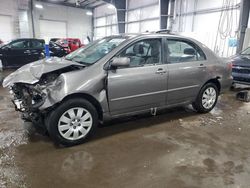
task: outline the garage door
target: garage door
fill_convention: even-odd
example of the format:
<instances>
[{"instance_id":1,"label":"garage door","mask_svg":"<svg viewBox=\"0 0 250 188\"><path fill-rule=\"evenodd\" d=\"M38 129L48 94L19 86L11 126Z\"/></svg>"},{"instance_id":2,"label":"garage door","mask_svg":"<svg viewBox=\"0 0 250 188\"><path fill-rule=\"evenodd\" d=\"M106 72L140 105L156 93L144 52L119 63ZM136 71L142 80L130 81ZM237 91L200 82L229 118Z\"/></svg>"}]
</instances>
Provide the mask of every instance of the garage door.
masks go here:
<instances>
[{"instance_id":1,"label":"garage door","mask_svg":"<svg viewBox=\"0 0 250 188\"><path fill-rule=\"evenodd\" d=\"M13 31L12 17L10 16L2 16L1 14L0 19L0 39L6 42L7 41L8 41L12 40L14 36L13 32L14 30Z\"/></svg>"},{"instance_id":2,"label":"garage door","mask_svg":"<svg viewBox=\"0 0 250 188\"><path fill-rule=\"evenodd\" d=\"M66 22L59 21L41 20L40 21L40 37L41 39L45 39L47 43L50 39L51 38L63 38L67 37L67 26Z\"/></svg>"}]
</instances>

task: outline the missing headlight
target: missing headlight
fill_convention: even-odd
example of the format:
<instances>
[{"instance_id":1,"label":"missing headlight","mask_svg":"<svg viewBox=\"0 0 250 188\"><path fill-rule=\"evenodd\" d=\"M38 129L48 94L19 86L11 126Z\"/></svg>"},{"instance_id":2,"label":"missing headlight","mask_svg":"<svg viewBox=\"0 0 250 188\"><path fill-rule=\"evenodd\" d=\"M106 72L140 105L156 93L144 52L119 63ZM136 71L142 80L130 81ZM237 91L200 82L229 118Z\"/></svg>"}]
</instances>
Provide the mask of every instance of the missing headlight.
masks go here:
<instances>
[{"instance_id":1,"label":"missing headlight","mask_svg":"<svg viewBox=\"0 0 250 188\"><path fill-rule=\"evenodd\" d=\"M20 84L14 84L10 89L10 93L12 93L13 98L12 100L15 105L17 110L24 112L25 111L33 111L35 110L42 105L45 101L46 95L42 90L39 85L34 85L24 84L18 83Z\"/></svg>"}]
</instances>

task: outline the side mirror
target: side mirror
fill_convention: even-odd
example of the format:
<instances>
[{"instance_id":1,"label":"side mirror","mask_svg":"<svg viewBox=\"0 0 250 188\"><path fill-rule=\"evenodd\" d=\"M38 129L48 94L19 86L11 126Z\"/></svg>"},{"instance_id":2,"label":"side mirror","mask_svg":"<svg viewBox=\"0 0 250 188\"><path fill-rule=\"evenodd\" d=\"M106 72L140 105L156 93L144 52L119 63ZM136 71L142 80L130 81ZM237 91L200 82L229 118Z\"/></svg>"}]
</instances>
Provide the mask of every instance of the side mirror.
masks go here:
<instances>
[{"instance_id":1,"label":"side mirror","mask_svg":"<svg viewBox=\"0 0 250 188\"><path fill-rule=\"evenodd\" d=\"M127 57L117 57L113 58L113 59L110 65L112 65L110 66L116 68L119 67L128 67L130 63L130 59Z\"/></svg>"}]
</instances>

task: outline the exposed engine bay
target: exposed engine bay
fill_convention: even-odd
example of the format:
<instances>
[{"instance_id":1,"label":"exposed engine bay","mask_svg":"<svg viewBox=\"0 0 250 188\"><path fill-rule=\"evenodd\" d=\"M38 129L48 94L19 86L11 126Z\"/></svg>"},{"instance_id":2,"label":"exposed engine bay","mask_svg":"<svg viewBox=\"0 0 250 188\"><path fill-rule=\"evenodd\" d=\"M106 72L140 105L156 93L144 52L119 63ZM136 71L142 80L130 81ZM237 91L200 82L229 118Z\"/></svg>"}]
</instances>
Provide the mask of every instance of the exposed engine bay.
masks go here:
<instances>
[{"instance_id":1,"label":"exposed engine bay","mask_svg":"<svg viewBox=\"0 0 250 188\"><path fill-rule=\"evenodd\" d=\"M11 97L12 95L12 102L14 103L16 110L22 112L22 118L29 121L37 121L39 115L40 116L42 112L38 110L39 107L43 105L45 101L48 96L50 88L51 88L55 87L58 81L56 79L63 73L71 72L72 71L76 71L84 68L84 66L71 65L58 70L57 70L43 74L39 80L39 81L33 84L23 83L14 83L13 85L9 86Z\"/></svg>"}]
</instances>

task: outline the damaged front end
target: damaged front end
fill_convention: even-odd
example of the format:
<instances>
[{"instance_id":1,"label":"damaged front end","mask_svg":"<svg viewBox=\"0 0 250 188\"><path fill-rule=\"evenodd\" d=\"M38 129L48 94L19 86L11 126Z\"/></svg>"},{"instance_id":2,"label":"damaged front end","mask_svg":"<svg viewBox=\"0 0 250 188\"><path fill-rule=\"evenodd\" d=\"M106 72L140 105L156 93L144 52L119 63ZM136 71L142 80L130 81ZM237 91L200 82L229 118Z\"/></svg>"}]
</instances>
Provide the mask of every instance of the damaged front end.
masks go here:
<instances>
[{"instance_id":1,"label":"damaged front end","mask_svg":"<svg viewBox=\"0 0 250 188\"><path fill-rule=\"evenodd\" d=\"M65 66L64 62L57 70L48 69L48 65L45 63L40 64L40 65L40 72L39 77L32 75L35 75L33 71L35 67L31 65L28 67L20 69L14 72L5 79L3 85L4 87L8 87L11 95L11 99L14 105L16 110L22 113L22 119L32 122L36 123L42 121L47 112L46 109L41 110L39 109L45 102L49 95L51 91L60 87L60 79L57 78L64 73L79 70L85 67L72 63ZM26 73L29 72L31 76L28 77ZM22 78L22 80L18 79L15 78Z\"/></svg>"},{"instance_id":2,"label":"damaged front end","mask_svg":"<svg viewBox=\"0 0 250 188\"><path fill-rule=\"evenodd\" d=\"M42 105L44 104L47 95L43 89L39 84L34 85L19 83L17 83L10 87L9 86L9 91L11 95L12 99L13 104L14 102L15 108L16 110L22 112L22 117L24 120L31 121L38 121L40 114L40 112L38 112L38 108Z\"/></svg>"}]
</instances>

